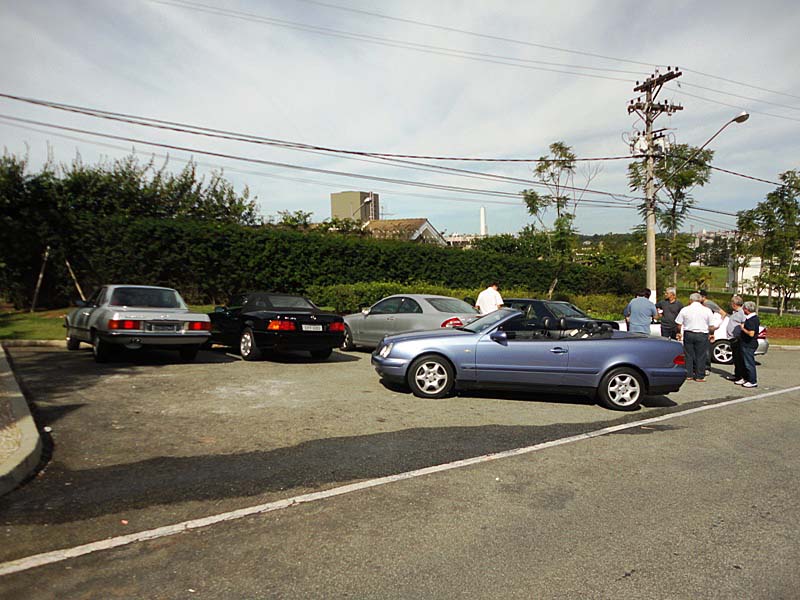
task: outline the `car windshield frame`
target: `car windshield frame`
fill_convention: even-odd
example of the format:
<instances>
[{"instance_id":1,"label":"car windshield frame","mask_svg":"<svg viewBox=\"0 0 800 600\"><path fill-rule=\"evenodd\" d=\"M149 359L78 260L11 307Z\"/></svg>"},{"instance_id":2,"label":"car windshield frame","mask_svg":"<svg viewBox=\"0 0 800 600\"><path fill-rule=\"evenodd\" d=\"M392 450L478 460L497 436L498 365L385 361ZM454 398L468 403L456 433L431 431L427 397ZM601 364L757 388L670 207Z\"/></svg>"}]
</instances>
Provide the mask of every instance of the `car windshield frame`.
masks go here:
<instances>
[{"instance_id":1,"label":"car windshield frame","mask_svg":"<svg viewBox=\"0 0 800 600\"><path fill-rule=\"evenodd\" d=\"M456 298L448 297L424 297L425 301L431 305L438 312L450 314L479 314L475 308L464 301ZM442 308L449 303L454 303L453 307Z\"/></svg>"},{"instance_id":2,"label":"car windshield frame","mask_svg":"<svg viewBox=\"0 0 800 600\"><path fill-rule=\"evenodd\" d=\"M545 305L550 312L557 318L590 318L588 315L571 303L558 301L553 301L545 303ZM565 311L564 308L572 309Z\"/></svg>"},{"instance_id":3,"label":"car windshield frame","mask_svg":"<svg viewBox=\"0 0 800 600\"><path fill-rule=\"evenodd\" d=\"M167 309L176 310L187 310L187 306L177 290L167 288L131 287L117 287L112 289L108 304L109 307L153 308L165 310ZM166 301L160 302L157 294L162 294L161 299L166 300L167 296L171 296L172 302Z\"/></svg>"},{"instance_id":4,"label":"car windshield frame","mask_svg":"<svg viewBox=\"0 0 800 600\"><path fill-rule=\"evenodd\" d=\"M455 328L461 330L481 334L499 325L502 321L515 314L520 314L520 311L513 309L498 309L480 317L467 325Z\"/></svg>"}]
</instances>

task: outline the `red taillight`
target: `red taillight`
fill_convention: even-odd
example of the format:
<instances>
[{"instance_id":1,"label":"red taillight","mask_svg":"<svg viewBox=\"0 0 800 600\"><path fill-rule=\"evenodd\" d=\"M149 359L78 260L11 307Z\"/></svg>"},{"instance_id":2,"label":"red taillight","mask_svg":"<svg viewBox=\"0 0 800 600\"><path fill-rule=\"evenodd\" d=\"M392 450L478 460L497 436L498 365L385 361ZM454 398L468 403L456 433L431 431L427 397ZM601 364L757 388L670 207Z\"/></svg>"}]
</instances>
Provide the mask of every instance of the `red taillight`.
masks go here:
<instances>
[{"instance_id":1,"label":"red taillight","mask_svg":"<svg viewBox=\"0 0 800 600\"><path fill-rule=\"evenodd\" d=\"M211 331L211 323L204 321L195 321L193 322L187 322L187 330L192 331Z\"/></svg>"},{"instance_id":2,"label":"red taillight","mask_svg":"<svg viewBox=\"0 0 800 600\"><path fill-rule=\"evenodd\" d=\"M685 356L684 354L680 354L676 356L675 356L672 362L676 365L685 365Z\"/></svg>"},{"instance_id":3,"label":"red taillight","mask_svg":"<svg viewBox=\"0 0 800 600\"><path fill-rule=\"evenodd\" d=\"M444 328L447 327L459 327L464 325L460 318L456 317L453 317L448 319L441 323L440 327Z\"/></svg>"},{"instance_id":4,"label":"red taillight","mask_svg":"<svg viewBox=\"0 0 800 600\"><path fill-rule=\"evenodd\" d=\"M766 339L767 337L767 329L766 327L761 330L757 337L761 339Z\"/></svg>"},{"instance_id":5,"label":"red taillight","mask_svg":"<svg viewBox=\"0 0 800 600\"><path fill-rule=\"evenodd\" d=\"M329 329L330 332L343 332L345 331L345 327L343 322L334 322L330 324Z\"/></svg>"},{"instance_id":6,"label":"red taillight","mask_svg":"<svg viewBox=\"0 0 800 600\"><path fill-rule=\"evenodd\" d=\"M137 320L124 320L112 319L108 321L108 329L113 330L136 330L141 329L141 321Z\"/></svg>"},{"instance_id":7,"label":"red taillight","mask_svg":"<svg viewBox=\"0 0 800 600\"><path fill-rule=\"evenodd\" d=\"M268 325L267 329L270 331L292 331L296 330L296 326L293 321L283 320L271 320Z\"/></svg>"}]
</instances>

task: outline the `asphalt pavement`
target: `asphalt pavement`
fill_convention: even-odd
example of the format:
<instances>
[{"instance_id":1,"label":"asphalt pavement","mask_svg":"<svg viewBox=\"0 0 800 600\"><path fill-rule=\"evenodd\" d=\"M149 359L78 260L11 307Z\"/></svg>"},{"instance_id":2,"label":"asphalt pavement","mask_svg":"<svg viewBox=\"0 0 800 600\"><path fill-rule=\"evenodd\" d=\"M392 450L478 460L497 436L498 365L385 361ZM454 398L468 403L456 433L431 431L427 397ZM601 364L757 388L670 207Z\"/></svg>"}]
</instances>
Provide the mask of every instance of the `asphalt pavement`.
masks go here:
<instances>
[{"instance_id":1,"label":"asphalt pavement","mask_svg":"<svg viewBox=\"0 0 800 600\"><path fill-rule=\"evenodd\" d=\"M792 565L797 562L798 391L761 397L800 384L796 352L772 350L759 369L761 387L748 392L721 378L730 369L715 366L707 384L687 383L679 393L651 399L633 415L610 412L579 397L476 394L429 402L379 384L364 353L338 354L324 364L292 356L279 362L246 363L220 352L201 353L198 364L177 364L169 353L135 357L133 362L96 366L88 352L13 348L13 359L41 423L52 427L53 459L39 477L0 500L4 534L0 562L9 561L359 482L591 432L612 425L717 404L721 407L519 456L421 476L281 510L62 561L0 577L0 596L17 597L498 597L790 597L800 587ZM719 404L739 397L759 397L749 404Z\"/></svg>"}]
</instances>

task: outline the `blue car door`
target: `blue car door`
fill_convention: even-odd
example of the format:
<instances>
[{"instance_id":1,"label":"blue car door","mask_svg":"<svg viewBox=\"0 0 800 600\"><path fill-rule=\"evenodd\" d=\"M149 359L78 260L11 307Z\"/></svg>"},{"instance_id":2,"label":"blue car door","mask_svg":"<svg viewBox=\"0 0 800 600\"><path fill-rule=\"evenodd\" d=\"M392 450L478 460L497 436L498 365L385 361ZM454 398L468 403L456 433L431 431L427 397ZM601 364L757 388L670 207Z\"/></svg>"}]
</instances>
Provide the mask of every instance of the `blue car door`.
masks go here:
<instances>
[{"instance_id":1,"label":"blue car door","mask_svg":"<svg viewBox=\"0 0 800 600\"><path fill-rule=\"evenodd\" d=\"M476 343L476 372L478 383L542 386L557 386L561 384L567 369L569 357L569 346L565 341L549 338L547 332L540 328L535 320L531 321L521 315L503 323L496 331L502 335L485 334Z\"/></svg>"}]
</instances>

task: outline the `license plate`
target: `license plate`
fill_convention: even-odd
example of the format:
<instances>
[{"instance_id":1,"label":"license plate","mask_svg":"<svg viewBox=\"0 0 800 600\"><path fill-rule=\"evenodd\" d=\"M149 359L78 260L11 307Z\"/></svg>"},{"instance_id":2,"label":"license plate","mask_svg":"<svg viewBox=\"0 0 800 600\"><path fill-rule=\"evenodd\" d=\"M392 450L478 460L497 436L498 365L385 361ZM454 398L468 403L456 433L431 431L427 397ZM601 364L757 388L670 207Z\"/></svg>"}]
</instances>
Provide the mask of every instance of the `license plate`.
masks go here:
<instances>
[{"instance_id":1,"label":"license plate","mask_svg":"<svg viewBox=\"0 0 800 600\"><path fill-rule=\"evenodd\" d=\"M177 327L173 324L151 324L150 327L151 331L158 332L175 332Z\"/></svg>"},{"instance_id":2,"label":"license plate","mask_svg":"<svg viewBox=\"0 0 800 600\"><path fill-rule=\"evenodd\" d=\"M302 326L302 330L305 331L321 332L323 329L322 325L316 324L318 325L311 325L303 324Z\"/></svg>"}]
</instances>

